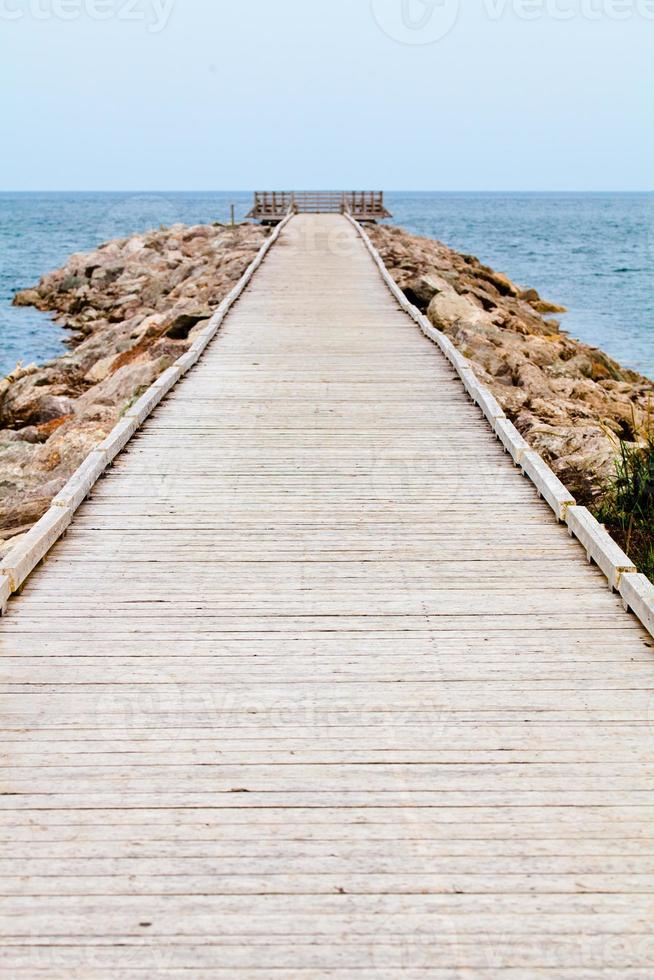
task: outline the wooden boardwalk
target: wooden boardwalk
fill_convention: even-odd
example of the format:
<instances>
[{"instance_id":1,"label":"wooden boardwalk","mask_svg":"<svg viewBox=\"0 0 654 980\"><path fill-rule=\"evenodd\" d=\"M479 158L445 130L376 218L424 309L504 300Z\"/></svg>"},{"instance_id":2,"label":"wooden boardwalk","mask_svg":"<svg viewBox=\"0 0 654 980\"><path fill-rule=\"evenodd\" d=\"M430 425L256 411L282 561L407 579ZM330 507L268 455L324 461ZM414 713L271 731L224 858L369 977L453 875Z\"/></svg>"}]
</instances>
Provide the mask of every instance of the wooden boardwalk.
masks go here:
<instances>
[{"instance_id":1,"label":"wooden boardwalk","mask_svg":"<svg viewBox=\"0 0 654 980\"><path fill-rule=\"evenodd\" d=\"M512 465L442 356L395 304L354 229L340 215L294 217L201 361L136 435L2 621L2 794L0 798L0 972L3 977L401 978L505 980L626 978L650 980L654 974L654 653L651 639Z\"/></svg>"}]
</instances>

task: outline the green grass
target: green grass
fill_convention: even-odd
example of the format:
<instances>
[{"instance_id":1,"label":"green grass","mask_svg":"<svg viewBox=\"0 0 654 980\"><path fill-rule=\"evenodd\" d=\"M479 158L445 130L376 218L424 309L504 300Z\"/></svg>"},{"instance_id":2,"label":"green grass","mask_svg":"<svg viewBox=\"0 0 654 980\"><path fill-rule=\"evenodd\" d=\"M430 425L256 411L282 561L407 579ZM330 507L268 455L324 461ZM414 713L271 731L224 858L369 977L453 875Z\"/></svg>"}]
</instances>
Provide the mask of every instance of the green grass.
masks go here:
<instances>
[{"instance_id":1,"label":"green grass","mask_svg":"<svg viewBox=\"0 0 654 980\"><path fill-rule=\"evenodd\" d=\"M654 429L650 429L645 441L639 445L620 442L615 474L596 510L597 519L604 523L642 572L654 582Z\"/></svg>"}]
</instances>

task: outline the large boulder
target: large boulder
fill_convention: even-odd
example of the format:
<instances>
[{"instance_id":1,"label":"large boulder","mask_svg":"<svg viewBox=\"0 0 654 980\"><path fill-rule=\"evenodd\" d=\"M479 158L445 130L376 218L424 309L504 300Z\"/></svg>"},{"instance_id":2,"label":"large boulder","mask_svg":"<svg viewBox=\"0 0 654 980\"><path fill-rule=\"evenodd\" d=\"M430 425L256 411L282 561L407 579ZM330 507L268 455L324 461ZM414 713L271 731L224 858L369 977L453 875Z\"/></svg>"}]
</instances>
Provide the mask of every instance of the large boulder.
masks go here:
<instances>
[{"instance_id":1,"label":"large boulder","mask_svg":"<svg viewBox=\"0 0 654 980\"><path fill-rule=\"evenodd\" d=\"M12 302L14 306L23 307L38 306L40 299L38 291L33 288L22 290L14 295Z\"/></svg>"},{"instance_id":2,"label":"large boulder","mask_svg":"<svg viewBox=\"0 0 654 980\"><path fill-rule=\"evenodd\" d=\"M489 325L493 322L487 313L470 300L451 290L436 293L428 306L428 316L433 325L444 332L450 332L455 326L480 326Z\"/></svg>"},{"instance_id":3,"label":"large boulder","mask_svg":"<svg viewBox=\"0 0 654 980\"><path fill-rule=\"evenodd\" d=\"M450 283L442 276L434 272L430 272L409 281L404 287L404 291L408 298L417 306L421 309L427 309L432 299L438 294L454 292L453 288Z\"/></svg>"},{"instance_id":4,"label":"large boulder","mask_svg":"<svg viewBox=\"0 0 654 980\"><path fill-rule=\"evenodd\" d=\"M188 339L190 333L197 324L210 318L212 312L208 309L197 309L189 312L181 312L174 315L170 322L165 325L165 332L168 337L175 340L184 340Z\"/></svg>"},{"instance_id":5,"label":"large boulder","mask_svg":"<svg viewBox=\"0 0 654 980\"><path fill-rule=\"evenodd\" d=\"M4 403L0 412L3 424L18 428L46 423L70 414L75 410L75 400L66 396L55 394L50 391L24 386L11 401L11 409L9 413Z\"/></svg>"}]
</instances>

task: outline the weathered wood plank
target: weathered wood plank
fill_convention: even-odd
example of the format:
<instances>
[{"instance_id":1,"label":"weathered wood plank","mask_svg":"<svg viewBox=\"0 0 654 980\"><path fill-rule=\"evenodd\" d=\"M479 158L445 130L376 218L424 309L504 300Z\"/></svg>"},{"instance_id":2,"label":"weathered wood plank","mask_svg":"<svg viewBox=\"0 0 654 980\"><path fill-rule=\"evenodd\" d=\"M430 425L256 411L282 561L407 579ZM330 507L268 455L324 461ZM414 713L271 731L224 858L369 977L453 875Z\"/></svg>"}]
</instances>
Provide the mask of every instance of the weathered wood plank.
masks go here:
<instances>
[{"instance_id":1,"label":"weathered wood plank","mask_svg":"<svg viewBox=\"0 0 654 980\"><path fill-rule=\"evenodd\" d=\"M490 980L549 978L650 980L654 966L654 660L652 639L606 588L606 581L525 479L467 396L450 362L399 308L353 228L338 216L295 217L198 362L149 418L78 512L69 531L11 604L0 631L0 971L15 977L88 976L259 977ZM504 442L520 456L514 432L503 423Z\"/></svg>"}]
</instances>

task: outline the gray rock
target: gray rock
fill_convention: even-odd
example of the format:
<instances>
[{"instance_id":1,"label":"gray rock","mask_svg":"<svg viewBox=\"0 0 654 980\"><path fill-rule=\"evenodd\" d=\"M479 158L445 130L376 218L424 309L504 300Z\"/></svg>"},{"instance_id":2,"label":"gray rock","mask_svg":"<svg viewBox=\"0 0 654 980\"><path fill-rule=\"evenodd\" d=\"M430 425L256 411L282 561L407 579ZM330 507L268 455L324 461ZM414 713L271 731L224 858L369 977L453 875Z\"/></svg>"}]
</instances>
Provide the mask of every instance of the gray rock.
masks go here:
<instances>
[{"instance_id":1,"label":"gray rock","mask_svg":"<svg viewBox=\"0 0 654 980\"><path fill-rule=\"evenodd\" d=\"M428 316L433 325L444 331L448 331L456 325L471 326L490 324L491 318L473 302L465 297L458 294L454 291L437 293L431 301L428 308Z\"/></svg>"},{"instance_id":2,"label":"gray rock","mask_svg":"<svg viewBox=\"0 0 654 980\"><path fill-rule=\"evenodd\" d=\"M432 273L428 273L412 280L404 286L404 291L408 298L417 306L421 309L426 309L429 305L434 296L444 293L450 293L454 292L452 285L443 276Z\"/></svg>"}]
</instances>

